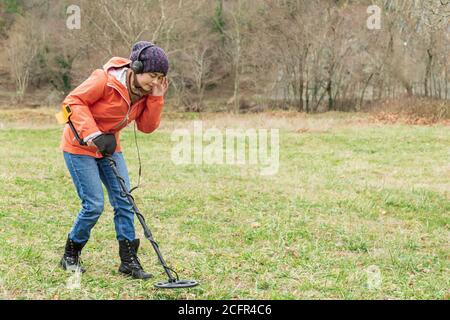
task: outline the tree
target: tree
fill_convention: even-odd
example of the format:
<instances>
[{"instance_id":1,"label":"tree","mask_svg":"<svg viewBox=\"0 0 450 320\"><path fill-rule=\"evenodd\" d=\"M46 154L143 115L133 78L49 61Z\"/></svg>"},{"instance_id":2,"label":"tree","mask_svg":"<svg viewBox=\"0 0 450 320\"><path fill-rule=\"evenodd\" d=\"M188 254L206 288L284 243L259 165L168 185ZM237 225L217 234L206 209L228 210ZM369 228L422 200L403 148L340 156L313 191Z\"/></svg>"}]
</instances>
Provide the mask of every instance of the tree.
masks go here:
<instances>
[{"instance_id":1,"label":"tree","mask_svg":"<svg viewBox=\"0 0 450 320\"><path fill-rule=\"evenodd\" d=\"M27 89L30 77L30 73L38 50L41 36L38 23L29 15L22 16L18 15L9 33L9 37L6 43L6 48L8 59L8 63L11 74L15 82L16 88L16 96L17 102L21 102Z\"/></svg>"}]
</instances>

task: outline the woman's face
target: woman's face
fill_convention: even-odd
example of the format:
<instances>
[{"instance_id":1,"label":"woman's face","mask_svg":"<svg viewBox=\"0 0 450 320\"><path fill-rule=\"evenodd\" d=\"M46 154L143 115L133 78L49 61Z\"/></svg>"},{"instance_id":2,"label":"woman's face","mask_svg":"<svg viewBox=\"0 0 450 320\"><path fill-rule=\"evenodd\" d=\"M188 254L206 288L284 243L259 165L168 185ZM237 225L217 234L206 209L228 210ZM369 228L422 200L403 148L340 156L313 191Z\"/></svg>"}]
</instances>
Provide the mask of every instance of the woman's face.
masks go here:
<instances>
[{"instance_id":1,"label":"woman's face","mask_svg":"<svg viewBox=\"0 0 450 320\"><path fill-rule=\"evenodd\" d=\"M151 72L147 73L137 74L136 77L138 84L138 86L142 88L142 90L149 94L153 93L152 92L153 87L157 84L161 84L164 78L164 74L156 72Z\"/></svg>"}]
</instances>

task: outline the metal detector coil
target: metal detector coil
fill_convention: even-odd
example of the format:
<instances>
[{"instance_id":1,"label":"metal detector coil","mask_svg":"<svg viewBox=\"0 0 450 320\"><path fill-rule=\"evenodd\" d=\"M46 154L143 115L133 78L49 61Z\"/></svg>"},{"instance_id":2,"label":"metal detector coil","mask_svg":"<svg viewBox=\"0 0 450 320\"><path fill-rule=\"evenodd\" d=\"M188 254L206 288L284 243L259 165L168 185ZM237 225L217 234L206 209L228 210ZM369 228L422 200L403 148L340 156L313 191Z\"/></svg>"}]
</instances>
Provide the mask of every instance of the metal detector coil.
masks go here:
<instances>
[{"instance_id":1,"label":"metal detector coil","mask_svg":"<svg viewBox=\"0 0 450 320\"><path fill-rule=\"evenodd\" d=\"M160 288L170 288L168 289L177 288L185 288L194 287L198 285L198 282L194 280L174 280L176 281L159 282L155 284L155 287Z\"/></svg>"}]
</instances>

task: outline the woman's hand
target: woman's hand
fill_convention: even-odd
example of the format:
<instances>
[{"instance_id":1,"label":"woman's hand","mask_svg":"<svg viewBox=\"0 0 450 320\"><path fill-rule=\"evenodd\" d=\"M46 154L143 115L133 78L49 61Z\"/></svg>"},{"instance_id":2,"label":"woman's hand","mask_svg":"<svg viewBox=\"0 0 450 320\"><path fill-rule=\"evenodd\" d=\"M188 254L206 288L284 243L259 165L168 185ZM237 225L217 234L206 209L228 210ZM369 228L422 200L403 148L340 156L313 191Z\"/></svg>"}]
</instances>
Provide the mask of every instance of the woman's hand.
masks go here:
<instances>
[{"instance_id":1,"label":"woman's hand","mask_svg":"<svg viewBox=\"0 0 450 320\"><path fill-rule=\"evenodd\" d=\"M106 133L100 135L93 139L92 138L92 143L97 147L99 152L105 157L106 156L110 156L114 154L117 145L116 141L115 136L116 135L108 133Z\"/></svg>"},{"instance_id":2,"label":"woman's hand","mask_svg":"<svg viewBox=\"0 0 450 320\"><path fill-rule=\"evenodd\" d=\"M167 91L169 86L169 82L167 78L165 76L161 82L153 86L152 91L152 96L164 96Z\"/></svg>"}]
</instances>

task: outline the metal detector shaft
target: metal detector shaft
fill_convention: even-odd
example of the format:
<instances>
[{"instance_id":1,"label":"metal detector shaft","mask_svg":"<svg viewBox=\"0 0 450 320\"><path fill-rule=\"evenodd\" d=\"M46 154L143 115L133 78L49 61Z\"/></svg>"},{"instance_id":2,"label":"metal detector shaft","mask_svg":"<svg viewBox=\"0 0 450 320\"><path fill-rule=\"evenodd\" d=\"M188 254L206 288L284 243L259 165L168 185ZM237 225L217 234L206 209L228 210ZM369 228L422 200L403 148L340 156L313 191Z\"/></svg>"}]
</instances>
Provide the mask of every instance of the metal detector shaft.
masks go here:
<instances>
[{"instance_id":1,"label":"metal detector shaft","mask_svg":"<svg viewBox=\"0 0 450 320\"><path fill-rule=\"evenodd\" d=\"M75 128L69 116L68 123L75 137L79 143L79 144L83 146L84 146L88 144L82 140Z\"/></svg>"},{"instance_id":2,"label":"metal detector shaft","mask_svg":"<svg viewBox=\"0 0 450 320\"><path fill-rule=\"evenodd\" d=\"M169 282L173 281L174 282L177 280L172 274L171 270L167 265L159 249L158 245L153 238L152 234L150 230L147 225L143 216L140 212L135 203L133 196L128 192L127 188L123 179L119 174L114 160L109 156L105 157L109 162L109 164L113 171L121 187L123 193L127 198L129 202L132 206L135 213L138 219L144 230L144 234L146 238L150 241L155 251L162 266L163 266L166 273L169 278Z\"/></svg>"},{"instance_id":3,"label":"metal detector shaft","mask_svg":"<svg viewBox=\"0 0 450 320\"><path fill-rule=\"evenodd\" d=\"M134 200L133 196L131 195L131 191L128 191L124 180L120 175L117 169L115 161L109 156L104 157L107 159L112 170L117 179L122 190L122 194L126 196L129 202L132 206L133 210L144 230L144 235L151 243L158 257L159 261L163 267L169 279L167 282L159 282L155 284L155 287L160 288L174 289L179 288L189 288L197 286L199 283L195 280L180 280L176 271L167 266L167 265L163 258L158 245L153 238L152 234L146 223L144 218L137 207ZM80 145L86 146L87 144L79 135L70 119L71 112L70 106L67 104L63 110L62 120L64 120L64 114L67 118L66 120ZM176 279L173 275L172 271L176 275Z\"/></svg>"}]
</instances>

